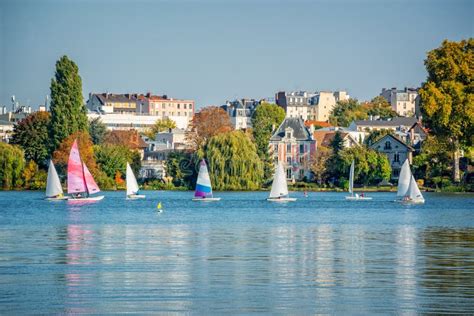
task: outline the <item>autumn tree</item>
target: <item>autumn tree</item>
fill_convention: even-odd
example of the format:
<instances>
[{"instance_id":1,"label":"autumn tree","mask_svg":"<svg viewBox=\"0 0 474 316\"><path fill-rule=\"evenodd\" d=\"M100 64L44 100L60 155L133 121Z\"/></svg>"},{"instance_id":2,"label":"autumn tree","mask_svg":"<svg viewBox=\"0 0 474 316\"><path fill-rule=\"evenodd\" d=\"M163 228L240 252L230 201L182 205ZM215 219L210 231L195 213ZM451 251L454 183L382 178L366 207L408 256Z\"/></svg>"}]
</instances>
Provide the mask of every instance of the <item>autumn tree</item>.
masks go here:
<instances>
[{"instance_id":1,"label":"autumn tree","mask_svg":"<svg viewBox=\"0 0 474 316\"><path fill-rule=\"evenodd\" d=\"M51 81L51 103L50 107L51 113L51 118L49 131L50 133L50 145L51 151L55 151L65 138L78 131L88 131L88 123L86 113L86 109L84 105L82 91L82 81L76 64L66 56L62 56L56 63L56 70L54 78Z\"/></svg>"},{"instance_id":2,"label":"autumn tree","mask_svg":"<svg viewBox=\"0 0 474 316\"><path fill-rule=\"evenodd\" d=\"M9 143L20 146L24 150L25 158L28 160L32 160L41 167L45 168L47 165L47 160L49 156L50 143L48 127L50 122L50 116L49 112L39 111L27 116L15 125L12 137Z\"/></svg>"},{"instance_id":3,"label":"autumn tree","mask_svg":"<svg viewBox=\"0 0 474 316\"><path fill-rule=\"evenodd\" d=\"M427 80L419 91L421 98L420 106L425 124L439 137L447 139L451 148L453 163L453 178L455 182L459 182L461 177L459 165L460 149L465 146L473 146L474 137L474 38L457 42L452 42L445 40L440 47L428 52L425 64L428 74Z\"/></svg>"},{"instance_id":4,"label":"autumn tree","mask_svg":"<svg viewBox=\"0 0 474 316\"><path fill-rule=\"evenodd\" d=\"M58 148L53 154L53 160L58 169L65 173L72 145L77 138L80 155L82 162L85 163L90 171L94 176L98 174L98 170L94 153L92 140L87 132L77 131L67 137L63 140Z\"/></svg>"},{"instance_id":5,"label":"autumn tree","mask_svg":"<svg viewBox=\"0 0 474 316\"><path fill-rule=\"evenodd\" d=\"M327 174L326 170L326 166L327 160L331 157L332 153L331 149L328 148L323 146L319 146L316 151L312 158L311 165L311 170L313 173L318 184L320 185L326 181Z\"/></svg>"},{"instance_id":6,"label":"autumn tree","mask_svg":"<svg viewBox=\"0 0 474 316\"><path fill-rule=\"evenodd\" d=\"M186 133L186 138L192 149L197 150L201 156L204 155L202 151L208 140L212 137L219 134L228 132L234 130L229 116L226 111L218 107L210 106L201 109L198 113L196 113L190 123L190 131Z\"/></svg>"}]
</instances>

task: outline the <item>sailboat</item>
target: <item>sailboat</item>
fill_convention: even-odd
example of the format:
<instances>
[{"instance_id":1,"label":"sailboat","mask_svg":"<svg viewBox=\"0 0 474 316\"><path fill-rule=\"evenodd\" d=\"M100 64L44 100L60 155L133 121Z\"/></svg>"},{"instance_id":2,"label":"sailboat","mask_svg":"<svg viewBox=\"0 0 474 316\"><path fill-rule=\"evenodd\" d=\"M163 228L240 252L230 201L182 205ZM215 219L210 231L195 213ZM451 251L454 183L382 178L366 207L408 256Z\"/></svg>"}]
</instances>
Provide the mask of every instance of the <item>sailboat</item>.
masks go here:
<instances>
[{"instance_id":1,"label":"sailboat","mask_svg":"<svg viewBox=\"0 0 474 316\"><path fill-rule=\"evenodd\" d=\"M45 199L50 201L67 200L68 198L69 197L63 195L63 190L61 185L60 180L52 160L50 160L47 178L46 192L45 195L46 195Z\"/></svg>"},{"instance_id":2,"label":"sailboat","mask_svg":"<svg viewBox=\"0 0 474 316\"><path fill-rule=\"evenodd\" d=\"M69 157L68 164L68 193L72 195L69 197L69 201L95 201L102 200L105 196L89 196L92 194L100 192L100 190L93 177L85 164L81 160L77 143L77 140L75 140L72 146Z\"/></svg>"},{"instance_id":3,"label":"sailboat","mask_svg":"<svg viewBox=\"0 0 474 316\"><path fill-rule=\"evenodd\" d=\"M356 193L355 195L353 191L354 175L355 162L353 159L350 167L349 184L349 193L352 195L344 197L347 200L372 200L372 197L368 197L362 196Z\"/></svg>"},{"instance_id":4,"label":"sailboat","mask_svg":"<svg viewBox=\"0 0 474 316\"><path fill-rule=\"evenodd\" d=\"M196 185L193 201L200 201L207 202L218 201L222 198L213 198L212 188L211 184L208 169L205 160L203 159L200 164L200 166L197 180Z\"/></svg>"},{"instance_id":5,"label":"sailboat","mask_svg":"<svg viewBox=\"0 0 474 316\"><path fill-rule=\"evenodd\" d=\"M394 201L407 204L423 204L425 201L413 175L411 172L408 160L407 158L402 166L399 176L399 180L398 184L397 195L400 198Z\"/></svg>"},{"instance_id":6,"label":"sailboat","mask_svg":"<svg viewBox=\"0 0 474 316\"><path fill-rule=\"evenodd\" d=\"M287 202L296 201L296 198L290 198L288 192L286 177L283 167L282 163L278 162L271 189L269 197L266 201L279 202Z\"/></svg>"},{"instance_id":7,"label":"sailboat","mask_svg":"<svg viewBox=\"0 0 474 316\"><path fill-rule=\"evenodd\" d=\"M139 195L139 187L137 181L133 172L128 162L127 161L126 168L126 198L129 199L137 199L144 198L147 196L143 195Z\"/></svg>"}]
</instances>

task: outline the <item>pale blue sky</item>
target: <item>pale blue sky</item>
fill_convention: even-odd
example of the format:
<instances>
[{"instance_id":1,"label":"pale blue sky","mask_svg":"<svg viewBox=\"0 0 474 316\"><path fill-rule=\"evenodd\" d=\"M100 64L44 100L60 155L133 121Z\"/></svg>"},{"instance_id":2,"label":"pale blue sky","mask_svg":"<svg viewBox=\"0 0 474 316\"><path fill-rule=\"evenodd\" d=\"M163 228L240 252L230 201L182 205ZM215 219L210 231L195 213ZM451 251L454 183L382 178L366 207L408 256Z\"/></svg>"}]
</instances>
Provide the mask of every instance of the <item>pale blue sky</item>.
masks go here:
<instances>
[{"instance_id":1,"label":"pale blue sky","mask_svg":"<svg viewBox=\"0 0 474 316\"><path fill-rule=\"evenodd\" d=\"M36 105L43 102L53 76L55 61L65 53L78 64L82 78L84 95L90 92L151 92L157 94L165 93L174 97L195 99L198 106L223 103L227 99L239 97L272 97L277 90L328 90L345 89L353 96L361 100L369 99L379 94L382 87L418 86L426 77L423 61L427 51L440 45L443 39L458 40L474 36L474 1L449 0L441 1L402 0L326 1L210 1L139 1L85 0L73 1L41 0L27 1L0 0L0 105L10 105L10 97L13 93L22 104Z\"/></svg>"}]
</instances>

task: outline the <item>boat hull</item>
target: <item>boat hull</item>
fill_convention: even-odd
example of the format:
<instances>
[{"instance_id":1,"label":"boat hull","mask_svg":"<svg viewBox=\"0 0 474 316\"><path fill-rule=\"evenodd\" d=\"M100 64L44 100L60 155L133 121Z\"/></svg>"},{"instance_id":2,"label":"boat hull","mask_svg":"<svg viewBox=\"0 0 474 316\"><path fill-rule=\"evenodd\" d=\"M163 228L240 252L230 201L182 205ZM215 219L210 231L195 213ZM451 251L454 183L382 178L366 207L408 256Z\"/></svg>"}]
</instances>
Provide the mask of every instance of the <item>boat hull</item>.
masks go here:
<instances>
[{"instance_id":1,"label":"boat hull","mask_svg":"<svg viewBox=\"0 0 474 316\"><path fill-rule=\"evenodd\" d=\"M45 200L50 201L59 201L68 200L69 198L68 196L65 196L61 197L46 197Z\"/></svg>"},{"instance_id":2,"label":"boat hull","mask_svg":"<svg viewBox=\"0 0 474 316\"><path fill-rule=\"evenodd\" d=\"M297 200L297 198L267 198L267 201L274 202L278 202L282 203L289 202L293 202Z\"/></svg>"},{"instance_id":3,"label":"boat hull","mask_svg":"<svg viewBox=\"0 0 474 316\"><path fill-rule=\"evenodd\" d=\"M143 199L146 198L146 195L129 195L131 196L127 196L126 199L129 200Z\"/></svg>"},{"instance_id":4,"label":"boat hull","mask_svg":"<svg viewBox=\"0 0 474 316\"><path fill-rule=\"evenodd\" d=\"M69 197L68 202L88 202L99 201L103 199L105 197L103 196L96 196L92 197L85 197L81 198Z\"/></svg>"},{"instance_id":5,"label":"boat hull","mask_svg":"<svg viewBox=\"0 0 474 316\"><path fill-rule=\"evenodd\" d=\"M404 200L398 199L400 200L394 200L394 202L399 203L406 205L425 204L425 200Z\"/></svg>"},{"instance_id":6,"label":"boat hull","mask_svg":"<svg viewBox=\"0 0 474 316\"><path fill-rule=\"evenodd\" d=\"M372 197L362 197L358 196L360 197L352 196L346 196L345 198L346 200L359 201L368 200L372 200Z\"/></svg>"},{"instance_id":7,"label":"boat hull","mask_svg":"<svg viewBox=\"0 0 474 316\"><path fill-rule=\"evenodd\" d=\"M195 201L206 202L212 202L219 201L222 199L220 198L194 198L191 200Z\"/></svg>"}]
</instances>

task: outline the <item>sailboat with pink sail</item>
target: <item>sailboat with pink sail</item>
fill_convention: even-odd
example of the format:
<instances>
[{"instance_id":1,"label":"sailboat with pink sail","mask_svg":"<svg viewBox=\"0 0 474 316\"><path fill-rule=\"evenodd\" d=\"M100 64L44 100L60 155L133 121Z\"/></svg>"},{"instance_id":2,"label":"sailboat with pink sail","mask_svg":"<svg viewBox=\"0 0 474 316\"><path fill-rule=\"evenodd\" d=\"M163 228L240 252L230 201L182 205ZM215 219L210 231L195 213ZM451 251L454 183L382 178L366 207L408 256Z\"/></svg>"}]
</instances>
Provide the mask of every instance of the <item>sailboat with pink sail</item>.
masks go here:
<instances>
[{"instance_id":1,"label":"sailboat with pink sail","mask_svg":"<svg viewBox=\"0 0 474 316\"><path fill-rule=\"evenodd\" d=\"M102 200L105 196L89 196L101 191L92 176L85 163L82 162L77 144L77 140L75 140L72 146L69 157L67 174L68 184L68 193L71 195L68 201L95 201Z\"/></svg>"}]
</instances>

